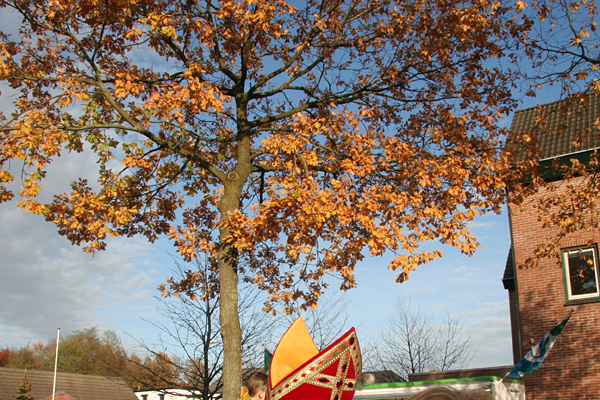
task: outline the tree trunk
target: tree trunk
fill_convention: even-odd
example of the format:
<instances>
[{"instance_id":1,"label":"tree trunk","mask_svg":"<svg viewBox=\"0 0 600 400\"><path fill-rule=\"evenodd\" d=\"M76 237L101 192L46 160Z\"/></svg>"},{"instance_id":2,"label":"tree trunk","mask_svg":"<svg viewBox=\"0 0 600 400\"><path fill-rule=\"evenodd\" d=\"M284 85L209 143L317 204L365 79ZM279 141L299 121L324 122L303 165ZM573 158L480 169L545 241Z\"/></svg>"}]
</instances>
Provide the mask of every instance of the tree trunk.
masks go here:
<instances>
[{"instance_id":1,"label":"tree trunk","mask_svg":"<svg viewBox=\"0 0 600 400\"><path fill-rule=\"evenodd\" d=\"M223 343L223 400L236 400L239 396L242 383L242 338L239 317L237 268L238 264L238 251L225 241L231 231L221 226L220 231L221 245L219 253L220 312L221 332ZM223 185L224 190L223 195L217 206L220 212L221 221L225 221L230 214L239 208L243 189L252 169L250 133L247 121L247 100L244 95L236 97L237 107L238 139L236 145L237 163L233 171L228 174Z\"/></svg>"},{"instance_id":2,"label":"tree trunk","mask_svg":"<svg viewBox=\"0 0 600 400\"><path fill-rule=\"evenodd\" d=\"M242 362L241 345L242 339L238 311L238 291L237 260L236 250L228 245L222 244L219 254L220 309L221 336L223 341L223 349L224 353L223 366L223 400L234 400L238 398L240 389L242 385L241 379L242 373L241 366ZM222 231L221 237L225 236Z\"/></svg>"},{"instance_id":3,"label":"tree trunk","mask_svg":"<svg viewBox=\"0 0 600 400\"><path fill-rule=\"evenodd\" d=\"M224 240L231 231L221 226L220 230L221 246L218 254L220 294L220 312L221 334L223 342L223 400L234 400L238 398L242 384L242 337L239 317L238 298L238 277L237 273L238 259L238 251ZM226 220L230 213L237 210L240 202L243 185L249 174L249 166L245 168L236 168L235 171L244 171L244 173L233 172L228 175L228 180L224 185L224 194L218 205L222 222Z\"/></svg>"}]
</instances>

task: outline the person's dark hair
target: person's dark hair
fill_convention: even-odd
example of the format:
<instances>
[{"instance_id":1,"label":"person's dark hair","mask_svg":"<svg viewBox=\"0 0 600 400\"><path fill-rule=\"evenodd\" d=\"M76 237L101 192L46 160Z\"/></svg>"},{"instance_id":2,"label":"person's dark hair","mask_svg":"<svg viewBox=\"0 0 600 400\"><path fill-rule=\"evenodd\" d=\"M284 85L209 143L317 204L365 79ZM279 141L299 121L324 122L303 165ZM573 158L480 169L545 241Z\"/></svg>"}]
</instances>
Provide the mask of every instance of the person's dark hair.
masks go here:
<instances>
[{"instance_id":1,"label":"person's dark hair","mask_svg":"<svg viewBox=\"0 0 600 400\"><path fill-rule=\"evenodd\" d=\"M261 372L255 372L246 379L245 385L248 389L248 393L250 397L255 396L261 389L268 393L268 377L265 373Z\"/></svg>"},{"instance_id":2,"label":"person's dark hair","mask_svg":"<svg viewBox=\"0 0 600 400\"><path fill-rule=\"evenodd\" d=\"M446 387L432 387L421 392L411 397L410 400L495 400L491 393L485 391L480 389L465 391L460 391Z\"/></svg>"}]
</instances>

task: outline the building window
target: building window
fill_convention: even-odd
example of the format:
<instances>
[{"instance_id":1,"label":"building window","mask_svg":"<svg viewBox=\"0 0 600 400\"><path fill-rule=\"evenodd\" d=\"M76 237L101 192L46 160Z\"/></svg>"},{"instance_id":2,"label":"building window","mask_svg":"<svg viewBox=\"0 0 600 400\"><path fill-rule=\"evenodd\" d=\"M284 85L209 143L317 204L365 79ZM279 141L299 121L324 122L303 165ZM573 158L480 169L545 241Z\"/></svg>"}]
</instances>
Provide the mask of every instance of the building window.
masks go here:
<instances>
[{"instance_id":1,"label":"building window","mask_svg":"<svg viewBox=\"0 0 600 400\"><path fill-rule=\"evenodd\" d=\"M142 400L148 400L148 395L146 394L142 395L141 394Z\"/></svg>"},{"instance_id":2,"label":"building window","mask_svg":"<svg viewBox=\"0 0 600 400\"><path fill-rule=\"evenodd\" d=\"M159 394L159 400L164 400L165 396L164 394Z\"/></svg>"},{"instance_id":3,"label":"building window","mask_svg":"<svg viewBox=\"0 0 600 400\"><path fill-rule=\"evenodd\" d=\"M597 267L598 265L598 254L597 245L566 249L562 251L566 290L567 301L578 300L599 297L599 284Z\"/></svg>"}]
</instances>

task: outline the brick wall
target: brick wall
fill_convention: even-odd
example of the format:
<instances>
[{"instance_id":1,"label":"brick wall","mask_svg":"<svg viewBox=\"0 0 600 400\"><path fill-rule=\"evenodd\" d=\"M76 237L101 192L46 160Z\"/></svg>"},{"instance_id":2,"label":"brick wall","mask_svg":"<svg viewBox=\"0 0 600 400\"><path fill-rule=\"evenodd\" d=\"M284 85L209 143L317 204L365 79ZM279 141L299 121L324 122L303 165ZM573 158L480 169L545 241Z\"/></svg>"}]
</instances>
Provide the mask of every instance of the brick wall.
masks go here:
<instances>
[{"instance_id":1,"label":"brick wall","mask_svg":"<svg viewBox=\"0 0 600 400\"><path fill-rule=\"evenodd\" d=\"M562 267L555 259L543 259L537 268L531 269L520 268L536 247L552 234L551 230L541 228L537 215L531 208L510 206L510 212L516 268L517 291L521 325L522 349L526 352L557 324L572 309L576 310L569 323L540 367L532 376L525 378L527 399L559 399L563 400L588 399L600 400L600 300L581 304L566 304L564 282ZM584 245L592 238L597 244L599 238L588 232L579 232L561 243L565 247Z\"/></svg>"}]
</instances>

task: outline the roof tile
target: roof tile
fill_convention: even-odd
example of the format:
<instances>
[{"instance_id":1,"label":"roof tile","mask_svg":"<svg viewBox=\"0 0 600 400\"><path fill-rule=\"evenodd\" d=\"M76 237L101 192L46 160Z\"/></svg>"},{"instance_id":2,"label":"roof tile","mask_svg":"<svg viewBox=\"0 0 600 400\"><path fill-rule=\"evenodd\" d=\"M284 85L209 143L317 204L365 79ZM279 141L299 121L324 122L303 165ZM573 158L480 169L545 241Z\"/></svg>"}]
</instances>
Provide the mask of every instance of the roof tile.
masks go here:
<instances>
[{"instance_id":1,"label":"roof tile","mask_svg":"<svg viewBox=\"0 0 600 400\"><path fill-rule=\"evenodd\" d=\"M111 377L66 373L58 372L56 383L56 392L62 392L77 400L138 400L133 391L121 377ZM45 399L52 395L53 379L53 371L28 370L13 368L0 368L0 400L14 400L13 395L22 381L23 375L26 373L29 382L33 388L31 393L35 399Z\"/></svg>"},{"instance_id":2,"label":"roof tile","mask_svg":"<svg viewBox=\"0 0 600 400\"><path fill-rule=\"evenodd\" d=\"M515 111L510 130L512 138L521 138L527 134L534 142L540 160L549 159L594 149L600 148L600 131L598 122L600 117L600 97L593 94L581 94L570 98L526 109ZM514 155L516 160L522 160L529 157L520 145Z\"/></svg>"}]
</instances>

